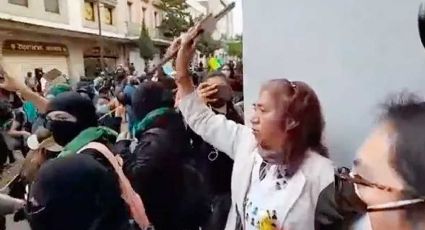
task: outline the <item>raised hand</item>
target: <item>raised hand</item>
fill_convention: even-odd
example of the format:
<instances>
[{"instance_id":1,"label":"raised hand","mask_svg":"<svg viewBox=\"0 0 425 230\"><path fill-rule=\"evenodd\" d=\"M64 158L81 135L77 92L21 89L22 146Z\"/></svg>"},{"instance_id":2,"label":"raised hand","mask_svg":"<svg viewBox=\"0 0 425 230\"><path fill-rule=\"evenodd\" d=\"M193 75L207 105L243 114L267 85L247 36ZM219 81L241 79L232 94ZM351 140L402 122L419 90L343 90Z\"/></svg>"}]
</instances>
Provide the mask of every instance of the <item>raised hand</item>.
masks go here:
<instances>
[{"instance_id":1,"label":"raised hand","mask_svg":"<svg viewBox=\"0 0 425 230\"><path fill-rule=\"evenodd\" d=\"M197 93L198 95L204 102L206 104L214 102L218 100L218 98L213 97L218 91L217 85L213 84L209 84L205 82L199 85L197 89Z\"/></svg>"},{"instance_id":2,"label":"raised hand","mask_svg":"<svg viewBox=\"0 0 425 230\"><path fill-rule=\"evenodd\" d=\"M23 89L27 87L26 86L24 82L17 79L11 76L6 72L1 64L0 65L0 78L2 78L3 82L0 83L0 88L10 91L15 92Z\"/></svg>"}]
</instances>

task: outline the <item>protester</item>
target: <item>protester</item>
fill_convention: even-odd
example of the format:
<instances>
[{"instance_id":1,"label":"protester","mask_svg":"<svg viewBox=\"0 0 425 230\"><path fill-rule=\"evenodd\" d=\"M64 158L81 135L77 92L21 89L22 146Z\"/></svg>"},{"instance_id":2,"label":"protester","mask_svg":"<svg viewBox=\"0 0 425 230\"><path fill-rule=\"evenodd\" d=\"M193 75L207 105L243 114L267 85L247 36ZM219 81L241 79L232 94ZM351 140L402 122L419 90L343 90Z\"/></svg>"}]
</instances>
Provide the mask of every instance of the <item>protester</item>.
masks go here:
<instances>
[{"instance_id":1,"label":"protester","mask_svg":"<svg viewBox=\"0 0 425 230\"><path fill-rule=\"evenodd\" d=\"M207 223L201 229L210 230L216 229L221 230L225 228L226 223L231 204L231 177L233 165L233 161L229 156L203 141L201 137L194 135L193 139L194 155L196 166L202 174L206 183L212 209L212 214ZM243 120L235 110L231 101L232 95L232 91L228 83L225 75L219 72L214 72L209 75L205 81L198 86L198 94L209 107L217 114L225 115L227 119L234 121L236 123L243 124ZM220 89L220 91L211 95L207 88L212 85L217 85Z\"/></svg>"},{"instance_id":2,"label":"protester","mask_svg":"<svg viewBox=\"0 0 425 230\"><path fill-rule=\"evenodd\" d=\"M30 150L24 161L23 165L21 169L20 175L25 182L30 183L34 180L39 169L47 160L56 158L63 148L56 143L53 138L50 131L43 127L40 127L36 132L29 137L27 141Z\"/></svg>"},{"instance_id":3,"label":"protester","mask_svg":"<svg viewBox=\"0 0 425 230\"><path fill-rule=\"evenodd\" d=\"M129 73L132 75L135 75L136 70L134 64L135 63L130 63L129 69Z\"/></svg>"},{"instance_id":4,"label":"protester","mask_svg":"<svg viewBox=\"0 0 425 230\"><path fill-rule=\"evenodd\" d=\"M21 199L25 199L28 195L28 191L30 191L31 185L35 178L42 164L51 159L54 159L58 155L62 148L62 147L55 143L50 133L47 129L43 128L39 128L35 133L29 137L27 142L30 149L23 163L20 171L16 178L11 181L6 188L9 190L9 195L15 198ZM26 219L25 211L26 210L22 209L16 212L13 219L17 222Z\"/></svg>"},{"instance_id":5,"label":"protester","mask_svg":"<svg viewBox=\"0 0 425 230\"><path fill-rule=\"evenodd\" d=\"M97 119L93 103L74 92L63 93L49 101L30 91L26 86L2 71L5 80L0 86L11 91L19 91L38 106L40 111L46 111L46 127L51 131L54 141L64 147L58 158L46 162L39 171L29 193L27 204L27 214L32 229L112 229L130 229L129 214L141 228L149 225L149 221L144 213L143 204L140 199L130 186L128 181L123 175L119 162L106 147L115 142L117 134L110 129L97 127Z\"/></svg>"},{"instance_id":6,"label":"protester","mask_svg":"<svg viewBox=\"0 0 425 230\"><path fill-rule=\"evenodd\" d=\"M228 80L231 87L234 92L233 103L235 104L239 102L243 101L243 82L241 77L240 79L240 75L236 75L232 64L229 63L222 66L221 71L224 74Z\"/></svg>"},{"instance_id":7,"label":"protester","mask_svg":"<svg viewBox=\"0 0 425 230\"><path fill-rule=\"evenodd\" d=\"M0 152L1 150L0 159L0 172L3 172L3 168L6 161L9 156L9 163L13 163L15 159L13 155L13 149L10 143L11 139L8 134L7 134L10 128L13 121L13 114L11 106L9 102L5 100L1 100L0 103ZM5 190L0 193L0 229L6 229L6 222L5 215L14 213L24 206L24 201L20 199L16 199L4 194Z\"/></svg>"},{"instance_id":8,"label":"protester","mask_svg":"<svg viewBox=\"0 0 425 230\"><path fill-rule=\"evenodd\" d=\"M194 27L186 34L174 42L171 49L175 48L180 41L181 45L176 59L177 77L176 81L181 99L179 107L189 126L206 141L235 160L232 175L232 205L226 229L256 229L260 228L303 229L314 229L315 221L315 208L320 194L323 189L333 182L334 173L332 162L327 159L327 152L321 141L324 124L319 101L313 90L306 84L302 82L293 82L283 79L271 80L262 87L259 100L254 106L255 112L251 121L253 129L240 125L228 120L223 116L214 114L200 99L195 92L188 71L188 67L196 48L196 43L193 39L199 31L199 27ZM217 92L217 85L209 87Z\"/></svg>"},{"instance_id":9,"label":"protester","mask_svg":"<svg viewBox=\"0 0 425 230\"><path fill-rule=\"evenodd\" d=\"M1 170L0 171L2 171L5 164L8 159L10 164L15 162L15 158L13 154L13 140L8 134L8 133L13 122L13 112L11 106L9 102L5 100L0 100L0 148L1 152L0 157L0 166Z\"/></svg>"},{"instance_id":10,"label":"protester","mask_svg":"<svg viewBox=\"0 0 425 230\"><path fill-rule=\"evenodd\" d=\"M112 129L118 133L120 131L122 119L121 117L116 117L111 109L112 107L113 109L114 104L108 96L104 95L99 95L95 102L96 109L96 113L98 117L99 125Z\"/></svg>"},{"instance_id":11,"label":"protester","mask_svg":"<svg viewBox=\"0 0 425 230\"><path fill-rule=\"evenodd\" d=\"M128 130L131 131L135 123L135 114L134 116L133 111L131 108L132 100L132 96L133 96L137 86L140 83L136 77L130 76L126 79L128 80L123 81L123 85L122 92L119 93L120 101L123 106L124 106L125 110L126 121L128 121Z\"/></svg>"},{"instance_id":12,"label":"protester","mask_svg":"<svg viewBox=\"0 0 425 230\"><path fill-rule=\"evenodd\" d=\"M82 96L92 101L94 99L95 95L95 90L93 86L92 86L90 82L79 82L78 84L77 82L76 92L77 92Z\"/></svg>"},{"instance_id":13,"label":"protester","mask_svg":"<svg viewBox=\"0 0 425 230\"><path fill-rule=\"evenodd\" d=\"M235 73L233 67L229 64L225 64L221 67L221 71L225 76L226 78L230 79L234 79L235 77Z\"/></svg>"},{"instance_id":14,"label":"protester","mask_svg":"<svg viewBox=\"0 0 425 230\"><path fill-rule=\"evenodd\" d=\"M32 76L32 72L27 72L27 74L25 78L24 77L25 81L25 84L29 87L34 91L36 91L36 79Z\"/></svg>"},{"instance_id":15,"label":"protester","mask_svg":"<svg viewBox=\"0 0 425 230\"><path fill-rule=\"evenodd\" d=\"M375 230L398 229L408 230L425 229L425 186L422 177L425 173L425 132L425 101L414 95L405 94L385 105L384 112L374 130L365 141L360 149L354 162L354 168L351 174L346 170L340 174L341 178L354 184L356 194L365 203L363 211L365 215L361 222L354 229Z\"/></svg>"},{"instance_id":16,"label":"protester","mask_svg":"<svg viewBox=\"0 0 425 230\"><path fill-rule=\"evenodd\" d=\"M190 141L185 129L182 119L174 109L173 94L157 82L144 82L137 89L132 98L132 107L136 120L133 130L134 136L138 141L132 152L127 158L124 165L126 173L135 189L141 196L146 206L146 212L156 230L185 230L198 229L202 225L209 213L209 206L203 196L201 180L198 173L189 167L184 161L191 153Z\"/></svg>"},{"instance_id":17,"label":"protester","mask_svg":"<svg viewBox=\"0 0 425 230\"><path fill-rule=\"evenodd\" d=\"M31 135L30 130L25 130L26 125L26 117L24 112L20 109L15 109L14 114L14 118L11 126L8 132L8 135L13 138L14 138L14 145L13 150L19 150L25 158L28 148L26 144L26 139Z\"/></svg>"},{"instance_id":18,"label":"protester","mask_svg":"<svg viewBox=\"0 0 425 230\"><path fill-rule=\"evenodd\" d=\"M63 151L59 154L59 158L49 161L42 166L38 173L30 193L29 216L30 223L33 229L127 229L129 216L127 209L122 199L118 180L112 167L101 151L95 148L85 148L83 147L94 141L107 147L117 136L105 129L97 128L97 120L93 103L74 92L67 92L60 95L50 101L47 107L47 127L52 133L54 139L60 146L65 146Z\"/></svg>"}]
</instances>

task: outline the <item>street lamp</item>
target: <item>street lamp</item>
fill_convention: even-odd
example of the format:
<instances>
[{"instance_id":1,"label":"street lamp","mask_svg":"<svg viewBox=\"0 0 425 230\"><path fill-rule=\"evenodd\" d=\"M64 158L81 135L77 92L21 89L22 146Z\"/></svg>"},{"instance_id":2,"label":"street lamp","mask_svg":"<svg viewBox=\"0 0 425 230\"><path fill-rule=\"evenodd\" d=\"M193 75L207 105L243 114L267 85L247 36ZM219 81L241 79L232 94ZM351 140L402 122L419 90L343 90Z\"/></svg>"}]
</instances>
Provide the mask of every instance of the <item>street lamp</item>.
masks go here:
<instances>
[{"instance_id":1,"label":"street lamp","mask_svg":"<svg viewBox=\"0 0 425 230\"><path fill-rule=\"evenodd\" d=\"M103 43L102 30L102 26L100 8L100 0L97 0L97 9L98 25L98 29L99 41L98 41L100 49L100 59L101 71L104 71L105 66L104 65L104 56Z\"/></svg>"}]
</instances>

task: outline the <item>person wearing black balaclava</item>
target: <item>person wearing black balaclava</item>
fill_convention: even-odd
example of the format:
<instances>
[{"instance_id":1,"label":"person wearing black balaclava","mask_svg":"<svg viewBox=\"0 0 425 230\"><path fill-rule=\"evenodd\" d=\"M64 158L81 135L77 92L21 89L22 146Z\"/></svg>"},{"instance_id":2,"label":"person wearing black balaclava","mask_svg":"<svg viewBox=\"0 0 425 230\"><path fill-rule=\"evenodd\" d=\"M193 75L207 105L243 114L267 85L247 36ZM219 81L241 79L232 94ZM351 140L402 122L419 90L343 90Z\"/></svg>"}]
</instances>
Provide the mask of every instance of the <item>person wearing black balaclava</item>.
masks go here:
<instances>
[{"instance_id":1,"label":"person wearing black balaclava","mask_svg":"<svg viewBox=\"0 0 425 230\"><path fill-rule=\"evenodd\" d=\"M73 92L68 92L60 95L49 102L46 115L48 128L52 133L55 140L59 145L64 146L74 138L82 131L87 128L97 126L97 119L94 106L93 106L92 102Z\"/></svg>"},{"instance_id":2,"label":"person wearing black balaclava","mask_svg":"<svg viewBox=\"0 0 425 230\"><path fill-rule=\"evenodd\" d=\"M108 140L111 136L95 135L101 133L97 123L95 108L91 101L86 99L74 92L66 92L53 99L48 103L46 116L47 120L46 128L50 130L56 143L65 147L56 159L52 159L42 165L30 189L27 211L29 222L33 230L77 229L82 230L94 229L99 230L128 229L129 213L122 198L118 180L113 168L98 150L90 148L81 151L79 150L89 142L96 141L108 146Z\"/></svg>"},{"instance_id":3,"label":"person wearing black balaclava","mask_svg":"<svg viewBox=\"0 0 425 230\"><path fill-rule=\"evenodd\" d=\"M147 214L156 230L169 230L198 229L202 225L209 213L209 205L204 200L200 175L196 170L185 164L184 158L191 153L190 139L186 133L185 127L181 117L173 108L174 102L172 93L159 82L143 82L135 91L132 98L132 107L136 120L133 130L134 135L138 141L133 153L126 158L124 165L125 172L136 191L144 201Z\"/></svg>"}]
</instances>

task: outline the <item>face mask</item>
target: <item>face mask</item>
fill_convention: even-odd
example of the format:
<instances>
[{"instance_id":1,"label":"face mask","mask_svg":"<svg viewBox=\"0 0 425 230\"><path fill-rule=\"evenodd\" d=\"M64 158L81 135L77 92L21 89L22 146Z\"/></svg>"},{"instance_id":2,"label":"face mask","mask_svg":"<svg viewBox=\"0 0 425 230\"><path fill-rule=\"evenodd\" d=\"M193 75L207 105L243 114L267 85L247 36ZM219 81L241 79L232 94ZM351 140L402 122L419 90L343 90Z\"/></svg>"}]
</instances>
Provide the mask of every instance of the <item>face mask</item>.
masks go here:
<instances>
[{"instance_id":1,"label":"face mask","mask_svg":"<svg viewBox=\"0 0 425 230\"><path fill-rule=\"evenodd\" d=\"M215 108L219 108L223 107L226 103L226 101L222 99L218 99L217 101L210 103L211 107Z\"/></svg>"},{"instance_id":2,"label":"face mask","mask_svg":"<svg viewBox=\"0 0 425 230\"><path fill-rule=\"evenodd\" d=\"M217 97L227 102L228 101L230 101L232 99L233 95L231 87L226 85L219 85L218 88Z\"/></svg>"},{"instance_id":3,"label":"face mask","mask_svg":"<svg viewBox=\"0 0 425 230\"><path fill-rule=\"evenodd\" d=\"M52 135L56 143L62 146L64 146L74 139L78 134L82 131L78 123L74 122L66 121L48 121L46 127L48 129L52 132Z\"/></svg>"},{"instance_id":4,"label":"face mask","mask_svg":"<svg viewBox=\"0 0 425 230\"><path fill-rule=\"evenodd\" d=\"M398 209L402 209L406 207L414 204L423 203L425 200L423 199L411 199L407 200L404 200L389 202L381 204L375 205L368 205L366 208L364 216L364 217L358 220L361 221L361 226L359 226L364 228L359 228L357 229L373 230L372 226L369 214L368 215L369 212L386 211L394 210ZM355 184L354 185L355 192L360 199L362 199L362 197L359 191L358 186L359 185Z\"/></svg>"},{"instance_id":5,"label":"face mask","mask_svg":"<svg viewBox=\"0 0 425 230\"><path fill-rule=\"evenodd\" d=\"M381 204L373 205L368 205L366 209L367 213L368 212L385 211L397 209L402 209L407 206L409 206L411 205L425 202L425 200L423 199L407 199L409 200L404 200L389 202ZM355 191L359 198L363 200L360 193L358 189L358 185L356 184L354 184Z\"/></svg>"},{"instance_id":6,"label":"face mask","mask_svg":"<svg viewBox=\"0 0 425 230\"><path fill-rule=\"evenodd\" d=\"M365 206L364 209L366 209L366 210L362 210L364 213L358 220L354 225L353 230L373 230L372 227L369 214L367 213L367 206ZM363 202L363 200L359 192L357 184L353 184L355 193L357 196L357 198ZM366 205L365 202L364 205Z\"/></svg>"},{"instance_id":7,"label":"face mask","mask_svg":"<svg viewBox=\"0 0 425 230\"><path fill-rule=\"evenodd\" d=\"M96 108L96 112L100 114L105 114L110 112L109 106L106 104L102 105L97 105Z\"/></svg>"}]
</instances>

